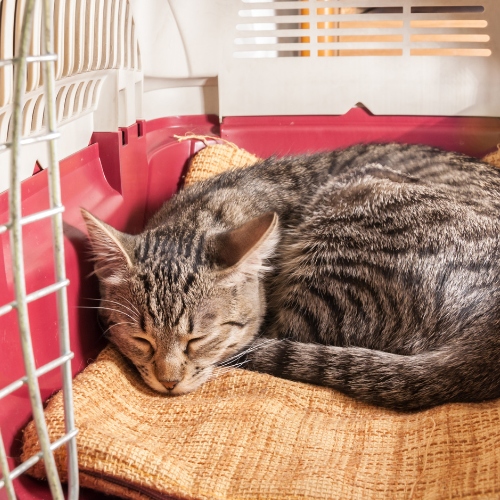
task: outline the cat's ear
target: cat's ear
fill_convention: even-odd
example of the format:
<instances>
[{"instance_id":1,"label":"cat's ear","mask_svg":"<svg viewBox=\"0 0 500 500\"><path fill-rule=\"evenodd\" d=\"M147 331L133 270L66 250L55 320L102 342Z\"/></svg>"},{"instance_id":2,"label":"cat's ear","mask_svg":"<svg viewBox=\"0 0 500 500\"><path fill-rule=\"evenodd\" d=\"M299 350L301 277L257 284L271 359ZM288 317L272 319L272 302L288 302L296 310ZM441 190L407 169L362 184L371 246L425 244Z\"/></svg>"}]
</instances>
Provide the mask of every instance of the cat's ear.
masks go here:
<instances>
[{"instance_id":1,"label":"cat's ear","mask_svg":"<svg viewBox=\"0 0 500 500\"><path fill-rule=\"evenodd\" d=\"M120 232L97 218L82 208L81 212L86 224L92 249L95 273L99 278L106 281L111 284L118 284L122 279L126 273L133 265L134 237L130 235Z\"/></svg>"},{"instance_id":2,"label":"cat's ear","mask_svg":"<svg viewBox=\"0 0 500 500\"><path fill-rule=\"evenodd\" d=\"M274 251L279 239L278 222L278 218L277 214L270 212L250 220L237 228L215 236L214 255L215 261L220 268L225 270L238 268L244 266L249 270L253 268L258 271L265 268L264 261L271 256Z\"/></svg>"}]
</instances>

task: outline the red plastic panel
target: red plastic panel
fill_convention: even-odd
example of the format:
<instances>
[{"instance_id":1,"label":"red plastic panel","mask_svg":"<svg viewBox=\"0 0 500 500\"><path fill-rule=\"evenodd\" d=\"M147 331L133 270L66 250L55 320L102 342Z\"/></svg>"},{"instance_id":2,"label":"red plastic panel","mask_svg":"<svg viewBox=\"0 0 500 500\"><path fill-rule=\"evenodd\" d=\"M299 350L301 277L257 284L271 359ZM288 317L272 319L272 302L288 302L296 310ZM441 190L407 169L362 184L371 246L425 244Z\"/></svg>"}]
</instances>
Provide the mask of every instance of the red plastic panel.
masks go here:
<instances>
[{"instance_id":1,"label":"red plastic panel","mask_svg":"<svg viewBox=\"0 0 500 500\"><path fill-rule=\"evenodd\" d=\"M284 155L338 148L361 142L385 142L392 141L427 144L479 157L496 148L500 135L500 118L440 117L410 116L375 116L361 108L353 108L343 116L312 116L232 117L224 118L221 127L221 137L235 143L239 146L261 157L268 157L275 154Z\"/></svg>"},{"instance_id":2,"label":"red plastic panel","mask_svg":"<svg viewBox=\"0 0 500 500\"><path fill-rule=\"evenodd\" d=\"M196 145L195 141L186 141L180 142L173 136L182 136L190 134L210 136L219 136L219 130L218 117L209 116L207 117L192 117L192 122L187 126L186 121L178 117L158 119L145 123L145 131L148 143L148 153L149 180L145 212L145 222L157 211L166 199L176 192L188 167L189 160L195 152Z\"/></svg>"}]
</instances>

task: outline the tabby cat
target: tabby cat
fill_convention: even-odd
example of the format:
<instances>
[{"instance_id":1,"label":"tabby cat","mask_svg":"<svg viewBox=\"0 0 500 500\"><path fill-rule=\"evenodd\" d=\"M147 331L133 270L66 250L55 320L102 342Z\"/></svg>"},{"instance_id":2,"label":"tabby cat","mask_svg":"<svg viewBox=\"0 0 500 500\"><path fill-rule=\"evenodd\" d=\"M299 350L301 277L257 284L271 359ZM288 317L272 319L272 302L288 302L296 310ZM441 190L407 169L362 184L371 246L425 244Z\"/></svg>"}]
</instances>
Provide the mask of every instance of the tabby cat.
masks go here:
<instances>
[{"instance_id":1,"label":"tabby cat","mask_svg":"<svg viewBox=\"0 0 500 500\"><path fill-rule=\"evenodd\" d=\"M479 401L500 397L500 171L478 160L426 146L398 144L361 144L341 150L305 156L268 159L246 169L228 172L186 188L165 203L138 237L121 233L84 211L101 289L102 316L109 326L107 336L137 368L147 385L160 392L175 395L191 392L212 376L217 365L238 365L288 379L331 387L364 402L400 410L417 410L448 402Z\"/></svg>"}]
</instances>

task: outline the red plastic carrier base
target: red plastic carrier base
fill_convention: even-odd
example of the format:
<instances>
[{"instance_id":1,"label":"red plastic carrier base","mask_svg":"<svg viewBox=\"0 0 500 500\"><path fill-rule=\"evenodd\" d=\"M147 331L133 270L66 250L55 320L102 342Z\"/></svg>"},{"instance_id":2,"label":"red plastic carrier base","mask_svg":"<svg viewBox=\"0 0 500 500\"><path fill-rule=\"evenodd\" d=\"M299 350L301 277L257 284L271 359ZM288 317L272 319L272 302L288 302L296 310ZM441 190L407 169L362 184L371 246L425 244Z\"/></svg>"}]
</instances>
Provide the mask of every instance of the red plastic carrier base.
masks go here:
<instances>
[{"instance_id":1,"label":"red plastic carrier base","mask_svg":"<svg viewBox=\"0 0 500 500\"><path fill-rule=\"evenodd\" d=\"M79 209L83 207L120 230L139 233L145 222L180 186L190 158L203 145L195 141L178 142L173 136L189 133L222 137L261 157L311 152L345 146L358 142L391 141L429 144L479 157L495 149L500 135L500 118L398 117L373 116L359 107L342 116L290 117L230 117L221 122L215 116L191 116L142 121L113 133L94 133L90 146L61 161L61 185L64 206L66 267L70 283L68 292L71 345L75 355L72 365L74 374L82 370L104 346L96 311L77 307L94 305L98 294L96 277L88 277L92 270L86 243L86 233ZM49 219L24 226L23 234L25 257L27 293L54 283L52 247L48 244L51 227ZM31 327L37 367L58 357L56 301L53 294L29 304ZM22 388L1 401L0 426L12 467L17 463L20 452L20 431L29 420L31 412L27 390ZM0 317L0 389L23 376L24 372L15 311ZM48 208L47 172L40 170L22 184L23 216ZM13 290L8 233L0 234L0 306L13 301ZM46 485L21 475L15 482L17 494L22 499L48 498L50 494ZM40 384L43 400L62 387L58 369L41 377ZM8 222L8 192L0 194L0 223ZM100 498L95 493L82 491L82 498ZM6 492L0 489L0 500Z\"/></svg>"}]
</instances>

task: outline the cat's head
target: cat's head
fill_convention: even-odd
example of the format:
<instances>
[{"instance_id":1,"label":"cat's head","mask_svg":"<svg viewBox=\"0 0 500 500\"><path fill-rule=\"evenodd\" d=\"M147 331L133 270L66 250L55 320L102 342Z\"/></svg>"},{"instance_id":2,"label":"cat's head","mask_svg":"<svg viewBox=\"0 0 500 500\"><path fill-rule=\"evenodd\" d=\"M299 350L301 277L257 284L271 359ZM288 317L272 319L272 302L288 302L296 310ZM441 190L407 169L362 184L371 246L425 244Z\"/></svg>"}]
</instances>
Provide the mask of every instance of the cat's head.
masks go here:
<instances>
[{"instance_id":1,"label":"cat's head","mask_svg":"<svg viewBox=\"0 0 500 500\"><path fill-rule=\"evenodd\" d=\"M235 229L226 231L201 231L188 227L159 227L135 236L121 233L82 209L92 248L95 272L99 278L101 294L101 315L107 325L106 336L137 368L145 382L156 391L175 395L191 392L212 376L214 366L241 351L257 334L265 311L265 299L261 276L267 270L266 261L272 254L278 241L278 219L275 213L268 213L248 221Z\"/></svg>"}]
</instances>

